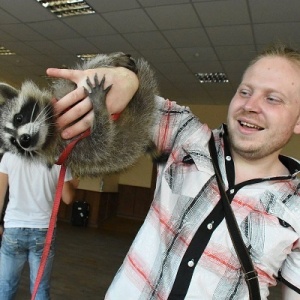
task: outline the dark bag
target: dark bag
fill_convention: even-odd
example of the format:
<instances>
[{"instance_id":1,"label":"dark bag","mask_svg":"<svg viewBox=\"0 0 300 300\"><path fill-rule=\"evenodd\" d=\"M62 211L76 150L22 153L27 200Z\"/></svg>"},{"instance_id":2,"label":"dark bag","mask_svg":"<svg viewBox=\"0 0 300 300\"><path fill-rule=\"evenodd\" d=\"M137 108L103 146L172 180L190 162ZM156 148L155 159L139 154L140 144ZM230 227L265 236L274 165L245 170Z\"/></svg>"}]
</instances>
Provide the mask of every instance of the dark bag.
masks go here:
<instances>
[{"instance_id":1,"label":"dark bag","mask_svg":"<svg viewBox=\"0 0 300 300\"><path fill-rule=\"evenodd\" d=\"M90 206L88 202L84 201L74 201L72 207L71 224L74 226L87 226L88 223L89 213Z\"/></svg>"}]
</instances>

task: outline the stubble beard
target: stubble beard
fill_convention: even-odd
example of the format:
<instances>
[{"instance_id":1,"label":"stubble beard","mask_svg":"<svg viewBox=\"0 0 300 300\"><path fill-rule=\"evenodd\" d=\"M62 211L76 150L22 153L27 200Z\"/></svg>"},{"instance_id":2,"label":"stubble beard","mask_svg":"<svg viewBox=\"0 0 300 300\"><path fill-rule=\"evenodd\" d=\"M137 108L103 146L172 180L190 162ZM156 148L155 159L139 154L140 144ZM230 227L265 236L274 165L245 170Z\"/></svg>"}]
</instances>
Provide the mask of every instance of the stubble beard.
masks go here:
<instances>
[{"instance_id":1,"label":"stubble beard","mask_svg":"<svg viewBox=\"0 0 300 300\"><path fill-rule=\"evenodd\" d=\"M276 137L264 140L266 141L257 143L255 140L251 143L248 138L243 141L241 138L237 137L230 133L230 129L228 127L229 140L231 148L233 154L235 153L246 160L253 161L262 159L275 153L280 153L283 147L288 143L292 136L286 135L286 138L283 140L276 139ZM250 146L245 146L246 143Z\"/></svg>"}]
</instances>

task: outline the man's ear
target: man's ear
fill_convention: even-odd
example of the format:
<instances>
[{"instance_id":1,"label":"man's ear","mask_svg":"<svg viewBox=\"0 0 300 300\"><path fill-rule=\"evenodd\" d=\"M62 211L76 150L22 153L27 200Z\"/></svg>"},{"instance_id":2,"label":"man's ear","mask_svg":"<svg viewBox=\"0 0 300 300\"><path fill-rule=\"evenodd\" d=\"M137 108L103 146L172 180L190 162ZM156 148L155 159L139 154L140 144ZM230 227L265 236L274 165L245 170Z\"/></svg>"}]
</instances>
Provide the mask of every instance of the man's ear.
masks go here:
<instances>
[{"instance_id":1,"label":"man's ear","mask_svg":"<svg viewBox=\"0 0 300 300\"><path fill-rule=\"evenodd\" d=\"M300 134L300 115L295 125L294 129L294 133L296 134Z\"/></svg>"},{"instance_id":2,"label":"man's ear","mask_svg":"<svg viewBox=\"0 0 300 300\"><path fill-rule=\"evenodd\" d=\"M2 82L1 84L0 82L0 105L4 104L6 101L15 97L18 95L19 91L13 87L7 84Z\"/></svg>"}]
</instances>

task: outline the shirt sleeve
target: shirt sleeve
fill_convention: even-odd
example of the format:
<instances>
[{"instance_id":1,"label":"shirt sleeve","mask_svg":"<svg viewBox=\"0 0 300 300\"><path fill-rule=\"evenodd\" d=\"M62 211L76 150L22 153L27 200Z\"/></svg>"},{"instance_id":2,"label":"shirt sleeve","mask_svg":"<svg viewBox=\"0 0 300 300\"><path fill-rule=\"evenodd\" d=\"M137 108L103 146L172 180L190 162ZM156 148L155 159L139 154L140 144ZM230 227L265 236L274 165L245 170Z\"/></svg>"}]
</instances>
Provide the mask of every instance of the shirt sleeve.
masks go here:
<instances>
[{"instance_id":1,"label":"shirt sleeve","mask_svg":"<svg viewBox=\"0 0 300 300\"><path fill-rule=\"evenodd\" d=\"M300 240L298 240L298 242L294 244L294 246L292 252L288 255L286 260L285 261L281 270L281 277L282 282L295 291L300 294Z\"/></svg>"},{"instance_id":2,"label":"shirt sleeve","mask_svg":"<svg viewBox=\"0 0 300 300\"><path fill-rule=\"evenodd\" d=\"M69 181L73 179L73 177L71 173L71 170L68 168L67 167L64 181L65 182Z\"/></svg>"},{"instance_id":3,"label":"shirt sleeve","mask_svg":"<svg viewBox=\"0 0 300 300\"><path fill-rule=\"evenodd\" d=\"M0 172L6 174L8 174L8 169L7 165L9 158L9 153L5 153L2 158L0 164Z\"/></svg>"},{"instance_id":4,"label":"shirt sleeve","mask_svg":"<svg viewBox=\"0 0 300 300\"><path fill-rule=\"evenodd\" d=\"M158 110L157 118L156 118L154 126L153 139L159 151L167 153L172 149L176 139L186 131L191 129L191 127L199 126L199 120L193 115L188 107L179 105L176 102L164 99L164 98L157 96L156 99L156 106Z\"/></svg>"}]
</instances>

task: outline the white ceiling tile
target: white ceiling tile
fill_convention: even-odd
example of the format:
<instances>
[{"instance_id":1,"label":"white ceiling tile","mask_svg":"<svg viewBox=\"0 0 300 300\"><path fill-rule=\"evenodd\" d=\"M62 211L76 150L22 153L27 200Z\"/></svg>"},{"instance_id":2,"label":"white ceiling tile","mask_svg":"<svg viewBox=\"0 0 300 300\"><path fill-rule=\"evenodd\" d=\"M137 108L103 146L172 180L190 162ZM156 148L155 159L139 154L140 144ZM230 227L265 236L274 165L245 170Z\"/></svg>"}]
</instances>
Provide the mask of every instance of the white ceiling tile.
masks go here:
<instances>
[{"instance_id":1,"label":"white ceiling tile","mask_svg":"<svg viewBox=\"0 0 300 300\"><path fill-rule=\"evenodd\" d=\"M161 49L170 47L169 43L167 41L161 33L157 31L150 31L152 32L133 33L123 34L124 38L135 48L139 50L146 49Z\"/></svg>"},{"instance_id":2,"label":"white ceiling tile","mask_svg":"<svg viewBox=\"0 0 300 300\"><path fill-rule=\"evenodd\" d=\"M183 29L171 30L163 31L163 33L170 43L174 48L198 47L203 46L210 46L210 42L207 37L207 36L203 28L193 28L189 29Z\"/></svg>"},{"instance_id":3,"label":"white ceiling tile","mask_svg":"<svg viewBox=\"0 0 300 300\"><path fill-rule=\"evenodd\" d=\"M183 4L181 5L172 5L172 7L168 6L161 6L146 8L146 11L149 15L153 21L161 30L170 29L184 28L197 27L202 26L193 7L191 4Z\"/></svg>"},{"instance_id":4,"label":"white ceiling tile","mask_svg":"<svg viewBox=\"0 0 300 300\"><path fill-rule=\"evenodd\" d=\"M18 37L13 37L9 32L7 33L0 29L1 42L0 44L1 46L5 46L5 42L8 41L14 41L19 39L19 35ZM1 29L1 24L0 27Z\"/></svg>"},{"instance_id":5,"label":"white ceiling tile","mask_svg":"<svg viewBox=\"0 0 300 300\"><path fill-rule=\"evenodd\" d=\"M20 23L20 21L16 18L11 15L2 9L0 9L0 25L3 24L7 24Z\"/></svg>"},{"instance_id":6,"label":"white ceiling tile","mask_svg":"<svg viewBox=\"0 0 300 300\"><path fill-rule=\"evenodd\" d=\"M237 60L235 61L223 61L222 64L226 74L227 74L228 78L231 79L231 74L234 74L235 79L238 75L239 80L240 80L243 73L248 66L249 65L249 61L245 60L246 61Z\"/></svg>"},{"instance_id":7,"label":"white ceiling tile","mask_svg":"<svg viewBox=\"0 0 300 300\"><path fill-rule=\"evenodd\" d=\"M17 54L21 54L19 55L26 54L40 54L40 52L36 51L31 43L28 46L26 43L18 41L6 41L5 44L5 48L9 49Z\"/></svg>"},{"instance_id":8,"label":"white ceiling tile","mask_svg":"<svg viewBox=\"0 0 300 300\"><path fill-rule=\"evenodd\" d=\"M250 19L248 10L246 0L228 0L221 2L206 2L196 3L195 7L202 21L205 26L217 26L223 25L246 24L250 24Z\"/></svg>"},{"instance_id":9,"label":"white ceiling tile","mask_svg":"<svg viewBox=\"0 0 300 300\"><path fill-rule=\"evenodd\" d=\"M128 10L133 9L141 7L140 6L136 0L99 0L88 0L88 3L99 13L100 13L123 10Z\"/></svg>"},{"instance_id":10,"label":"white ceiling tile","mask_svg":"<svg viewBox=\"0 0 300 300\"><path fill-rule=\"evenodd\" d=\"M55 42L59 47L68 51L68 53L72 53L75 55L85 53L89 53L94 54L98 53L98 48L89 42L88 41L82 42L82 39L65 39L63 40L56 40ZM81 43L78 42L81 41Z\"/></svg>"},{"instance_id":11,"label":"white ceiling tile","mask_svg":"<svg viewBox=\"0 0 300 300\"><path fill-rule=\"evenodd\" d=\"M215 46L226 45L242 45L253 44L254 40L253 39L252 30L250 25L240 25L238 26L208 27L207 32L209 36L211 41Z\"/></svg>"},{"instance_id":12,"label":"white ceiling tile","mask_svg":"<svg viewBox=\"0 0 300 300\"><path fill-rule=\"evenodd\" d=\"M38 32L42 35L43 35L49 39L53 39L58 40L56 39L70 38L79 37L79 34L74 30L68 26L61 22L61 20L52 20L54 21L37 22L33 23L29 23L28 26L29 26L37 32Z\"/></svg>"},{"instance_id":13,"label":"white ceiling tile","mask_svg":"<svg viewBox=\"0 0 300 300\"><path fill-rule=\"evenodd\" d=\"M197 62L187 62L186 64L194 75L196 73L200 73L204 72L206 73L217 72L222 72L224 71L222 66L220 62L218 61L201 61Z\"/></svg>"},{"instance_id":14,"label":"white ceiling tile","mask_svg":"<svg viewBox=\"0 0 300 300\"><path fill-rule=\"evenodd\" d=\"M152 21L142 9L133 9L133 10L104 13L103 16L118 32L123 33L150 31L155 30L156 28Z\"/></svg>"},{"instance_id":15,"label":"white ceiling tile","mask_svg":"<svg viewBox=\"0 0 300 300\"><path fill-rule=\"evenodd\" d=\"M171 5L177 4L188 3L191 1L187 0L139 0L139 3L145 7L157 6L166 5L173 4Z\"/></svg>"},{"instance_id":16,"label":"white ceiling tile","mask_svg":"<svg viewBox=\"0 0 300 300\"><path fill-rule=\"evenodd\" d=\"M196 63L200 61L211 61L216 60L218 59L214 50L212 47L204 47L198 46L200 47L180 48L176 48L176 50L180 56L184 61L189 62Z\"/></svg>"},{"instance_id":17,"label":"white ceiling tile","mask_svg":"<svg viewBox=\"0 0 300 300\"><path fill-rule=\"evenodd\" d=\"M28 46L30 46L36 50L40 54L50 55L59 54L63 54L67 51L66 50L62 48L55 43L55 41L51 41L48 40L44 41L36 41L28 42Z\"/></svg>"},{"instance_id":18,"label":"white ceiling tile","mask_svg":"<svg viewBox=\"0 0 300 300\"><path fill-rule=\"evenodd\" d=\"M257 53L257 52L254 45L236 45L232 46L216 46L215 49L216 52L218 57L221 61L235 60L239 59L242 60L252 60L252 59Z\"/></svg>"},{"instance_id":19,"label":"white ceiling tile","mask_svg":"<svg viewBox=\"0 0 300 300\"><path fill-rule=\"evenodd\" d=\"M182 82L190 82L192 77L193 82L194 80L193 75L187 67L181 62L160 63L153 62L153 64L159 72L161 72L166 78L170 80L172 77L172 79L176 78L178 79L174 82L177 82L179 77L181 77Z\"/></svg>"},{"instance_id":20,"label":"white ceiling tile","mask_svg":"<svg viewBox=\"0 0 300 300\"><path fill-rule=\"evenodd\" d=\"M300 13L300 4L299 0L267 0L261 1L253 0L249 0L249 3L252 19L254 23L266 23L289 22L299 22L300 20L299 11Z\"/></svg>"},{"instance_id":21,"label":"white ceiling tile","mask_svg":"<svg viewBox=\"0 0 300 300\"><path fill-rule=\"evenodd\" d=\"M1 25L0 28L7 33L8 33L16 38L17 38L22 41L30 41L41 40L45 40L46 38L26 25L22 24L10 24L6 25Z\"/></svg>"},{"instance_id":22,"label":"white ceiling tile","mask_svg":"<svg viewBox=\"0 0 300 300\"><path fill-rule=\"evenodd\" d=\"M66 18L62 21L70 27L77 31L78 33L84 37L100 35L114 34L117 32L112 28L113 27L106 22L102 17L97 14L88 14L90 15L85 15L74 17Z\"/></svg>"},{"instance_id":23,"label":"white ceiling tile","mask_svg":"<svg viewBox=\"0 0 300 300\"><path fill-rule=\"evenodd\" d=\"M44 8L41 4L34 0L29 1L19 0L2 0L1 3L1 8L12 15L17 19L22 22L35 22L49 20L53 20L57 18L57 17L50 13L50 11Z\"/></svg>"},{"instance_id":24,"label":"white ceiling tile","mask_svg":"<svg viewBox=\"0 0 300 300\"><path fill-rule=\"evenodd\" d=\"M123 51L125 52L134 50L133 48L122 36L118 35L104 35L106 36L90 37L86 39L91 42L94 45L101 51L99 52L108 52Z\"/></svg>"},{"instance_id":25,"label":"white ceiling tile","mask_svg":"<svg viewBox=\"0 0 300 300\"><path fill-rule=\"evenodd\" d=\"M269 44L272 42L276 42L280 41L289 44L294 47L300 47L299 30L300 26L300 22L295 23L281 23L269 24L271 23L265 24L254 24L253 26L255 37L255 41L259 44L265 44L263 45Z\"/></svg>"},{"instance_id":26,"label":"white ceiling tile","mask_svg":"<svg viewBox=\"0 0 300 300\"><path fill-rule=\"evenodd\" d=\"M180 58L174 49L170 48L167 48L167 49L143 50L138 51L142 54L142 56L151 63L152 62L178 62L181 60Z\"/></svg>"}]
</instances>

